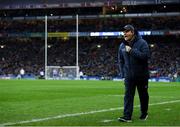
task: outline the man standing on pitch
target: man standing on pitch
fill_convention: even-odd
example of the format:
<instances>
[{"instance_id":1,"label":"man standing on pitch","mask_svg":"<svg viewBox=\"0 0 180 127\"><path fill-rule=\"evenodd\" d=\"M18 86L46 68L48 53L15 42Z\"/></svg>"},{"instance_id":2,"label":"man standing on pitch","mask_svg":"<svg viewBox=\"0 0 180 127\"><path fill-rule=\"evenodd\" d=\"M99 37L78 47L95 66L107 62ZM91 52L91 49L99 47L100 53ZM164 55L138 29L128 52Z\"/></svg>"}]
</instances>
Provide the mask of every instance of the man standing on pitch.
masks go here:
<instances>
[{"instance_id":1,"label":"man standing on pitch","mask_svg":"<svg viewBox=\"0 0 180 127\"><path fill-rule=\"evenodd\" d=\"M125 86L124 107L124 114L123 116L118 118L119 121L124 122L132 122L132 118L134 98L136 88L136 86L138 91L140 102L141 114L140 119L142 120L146 120L148 116L148 105L149 101L148 88L148 80L149 76L148 63L148 59L150 58L150 54L149 47L146 41L141 37L136 29L131 25L127 25L123 27L124 38L124 42L120 44L119 50L118 53L118 57L119 65L122 77L125 78L124 82Z\"/></svg>"}]
</instances>

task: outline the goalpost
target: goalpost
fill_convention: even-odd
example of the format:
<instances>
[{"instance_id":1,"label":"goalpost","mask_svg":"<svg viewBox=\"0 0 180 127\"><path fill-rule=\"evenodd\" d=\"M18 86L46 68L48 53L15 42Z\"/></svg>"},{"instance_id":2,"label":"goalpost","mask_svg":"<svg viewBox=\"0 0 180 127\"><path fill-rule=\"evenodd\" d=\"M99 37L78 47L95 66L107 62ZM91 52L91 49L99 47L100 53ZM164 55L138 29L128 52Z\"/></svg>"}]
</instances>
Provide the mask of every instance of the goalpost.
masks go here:
<instances>
[{"instance_id":1,"label":"goalpost","mask_svg":"<svg viewBox=\"0 0 180 127\"><path fill-rule=\"evenodd\" d=\"M47 63L47 56L48 58L47 54L48 50L47 52L47 41L48 37L47 24L47 16L45 16L45 77L46 81L48 79L57 79L70 80L79 79L79 71L78 54L78 35L79 37L78 32L78 15L76 15L76 66L48 66Z\"/></svg>"},{"instance_id":2,"label":"goalpost","mask_svg":"<svg viewBox=\"0 0 180 127\"><path fill-rule=\"evenodd\" d=\"M73 80L77 79L77 73L76 75L77 70L77 66L47 66L47 75L46 79L61 80L59 79L64 80Z\"/></svg>"}]
</instances>

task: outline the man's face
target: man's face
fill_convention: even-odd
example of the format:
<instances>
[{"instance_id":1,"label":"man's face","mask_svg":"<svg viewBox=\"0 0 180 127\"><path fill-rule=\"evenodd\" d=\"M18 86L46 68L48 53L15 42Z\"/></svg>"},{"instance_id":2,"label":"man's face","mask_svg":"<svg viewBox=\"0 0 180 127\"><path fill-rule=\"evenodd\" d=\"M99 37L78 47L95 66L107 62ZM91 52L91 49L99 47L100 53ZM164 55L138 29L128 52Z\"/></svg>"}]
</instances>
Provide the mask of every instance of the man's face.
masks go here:
<instances>
[{"instance_id":1,"label":"man's face","mask_svg":"<svg viewBox=\"0 0 180 127\"><path fill-rule=\"evenodd\" d=\"M134 31L128 30L124 31L123 32L124 36L123 34L125 41L131 41L134 35Z\"/></svg>"}]
</instances>

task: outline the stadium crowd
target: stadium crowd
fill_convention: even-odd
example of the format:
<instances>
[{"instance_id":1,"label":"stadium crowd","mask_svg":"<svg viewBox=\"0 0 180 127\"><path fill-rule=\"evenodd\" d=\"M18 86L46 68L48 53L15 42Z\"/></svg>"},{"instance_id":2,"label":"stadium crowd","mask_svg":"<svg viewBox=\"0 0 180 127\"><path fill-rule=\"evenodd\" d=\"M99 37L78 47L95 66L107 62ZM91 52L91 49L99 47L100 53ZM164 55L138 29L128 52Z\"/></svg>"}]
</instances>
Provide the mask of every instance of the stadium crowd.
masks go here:
<instances>
[{"instance_id":1,"label":"stadium crowd","mask_svg":"<svg viewBox=\"0 0 180 127\"><path fill-rule=\"evenodd\" d=\"M110 18L103 19L105 18L97 19L80 19L79 22L79 30L80 32L84 32L113 31L120 31L124 24L128 24L130 23L137 27L140 30L178 30L180 29L180 25L173 25L179 23L180 17L176 16L178 17L153 17L147 18L149 17L141 18L114 18L108 19ZM0 33L11 33L30 32L43 32L45 31L44 22L43 20L11 20L13 21L5 20L0 20ZM48 32L75 32L76 30L76 20L74 19L69 20L48 20Z\"/></svg>"},{"instance_id":2,"label":"stadium crowd","mask_svg":"<svg viewBox=\"0 0 180 127\"><path fill-rule=\"evenodd\" d=\"M38 77L40 71L44 71L45 60L44 43L45 42L44 38L37 37L33 37L27 36L38 32L44 33L45 30L44 25L44 20L0 20L0 75L18 75L20 69L23 68L26 74L32 74ZM118 48L122 38L118 37L79 37L79 62L80 70L86 75L91 76L95 76L114 77L119 76L117 58L117 54ZM179 55L180 48L179 41L180 39L178 35L171 35L164 36L161 35L157 36L143 36L148 43L151 48L151 58L149 62L149 67L151 71L151 77L160 77L164 76L172 78L175 75L180 75L180 53ZM120 31L124 24L132 24L138 28L138 30L158 30L162 31L171 30L180 30L179 22L180 18L179 16L171 17L152 17L130 18L116 18L86 19L79 19L79 31L82 32L114 31ZM48 66L76 66L76 38L59 38L55 38L51 37L53 38L48 38L48 48L47 61ZM76 32L76 23L75 19L67 20L48 20L48 32ZM8 37L9 32L10 33L15 35L21 33L26 33L24 37Z\"/></svg>"},{"instance_id":3,"label":"stadium crowd","mask_svg":"<svg viewBox=\"0 0 180 127\"><path fill-rule=\"evenodd\" d=\"M1 61L0 62L0 75L18 75L20 69L23 68L26 74L32 74L38 76L40 71L44 70L44 39L38 38L7 38L5 39L1 39L0 57ZM86 75L90 76L94 76L115 77L119 75L119 72L117 70L118 66L117 61L117 55L118 47L120 43L121 38L102 38L96 37L98 38L83 37L85 38L79 38L79 65L82 72ZM179 41L178 43L179 38L169 36L157 37L152 36L150 37L146 37L150 45L152 54L149 66L150 70L153 72L151 76L156 77L164 76L172 78L175 74L179 75L180 69L180 55L178 51L180 51ZM50 38L48 41L48 66L76 66L76 39L74 38L69 39L65 40L61 39Z\"/></svg>"}]
</instances>

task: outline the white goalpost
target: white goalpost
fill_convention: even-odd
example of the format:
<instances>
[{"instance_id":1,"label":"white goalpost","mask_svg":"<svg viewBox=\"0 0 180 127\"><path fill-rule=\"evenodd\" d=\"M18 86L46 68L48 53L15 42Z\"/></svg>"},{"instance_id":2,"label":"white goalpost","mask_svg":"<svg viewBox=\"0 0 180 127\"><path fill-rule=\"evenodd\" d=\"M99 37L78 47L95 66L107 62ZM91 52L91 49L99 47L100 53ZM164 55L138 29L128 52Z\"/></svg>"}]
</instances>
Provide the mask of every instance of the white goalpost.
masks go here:
<instances>
[{"instance_id":1,"label":"white goalpost","mask_svg":"<svg viewBox=\"0 0 180 127\"><path fill-rule=\"evenodd\" d=\"M78 15L76 15L76 66L51 66L47 65L47 56L48 58L47 54L48 50L47 49L48 33L47 28L47 16L45 16L45 59L44 57L45 61L45 77L46 81L48 79L61 80L59 79L66 80L75 80L79 79L79 71L78 54L78 35L79 37L78 32Z\"/></svg>"},{"instance_id":2,"label":"white goalpost","mask_svg":"<svg viewBox=\"0 0 180 127\"><path fill-rule=\"evenodd\" d=\"M46 79L61 80L73 80L77 79L77 72L76 74L77 70L77 66L47 66L47 75Z\"/></svg>"}]
</instances>

